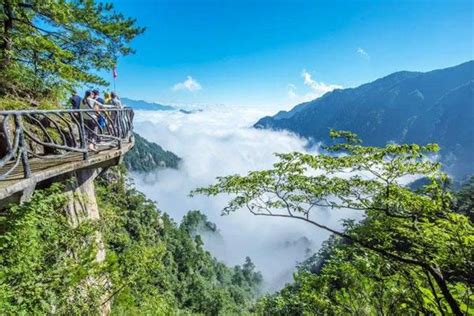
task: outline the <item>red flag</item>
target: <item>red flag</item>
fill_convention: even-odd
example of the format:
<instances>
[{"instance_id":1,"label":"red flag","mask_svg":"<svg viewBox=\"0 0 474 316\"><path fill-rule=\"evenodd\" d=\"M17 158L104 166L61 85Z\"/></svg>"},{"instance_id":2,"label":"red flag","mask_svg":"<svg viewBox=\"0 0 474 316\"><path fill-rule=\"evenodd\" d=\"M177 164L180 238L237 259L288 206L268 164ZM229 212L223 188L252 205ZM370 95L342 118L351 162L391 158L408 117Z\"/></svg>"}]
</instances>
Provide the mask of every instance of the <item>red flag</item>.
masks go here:
<instances>
[{"instance_id":1,"label":"red flag","mask_svg":"<svg viewBox=\"0 0 474 316\"><path fill-rule=\"evenodd\" d=\"M114 66L113 71L113 77L114 79L118 77L118 75L117 71L116 66Z\"/></svg>"}]
</instances>

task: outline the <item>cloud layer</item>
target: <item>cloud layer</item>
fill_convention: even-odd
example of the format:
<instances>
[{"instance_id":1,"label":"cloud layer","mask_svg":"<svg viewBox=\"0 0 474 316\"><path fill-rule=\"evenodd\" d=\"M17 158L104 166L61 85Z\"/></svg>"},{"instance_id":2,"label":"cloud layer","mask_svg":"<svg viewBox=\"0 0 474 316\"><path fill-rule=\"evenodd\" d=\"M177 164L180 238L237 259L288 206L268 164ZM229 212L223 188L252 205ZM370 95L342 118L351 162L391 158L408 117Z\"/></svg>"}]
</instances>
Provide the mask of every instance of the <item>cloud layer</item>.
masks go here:
<instances>
[{"instance_id":1,"label":"cloud layer","mask_svg":"<svg viewBox=\"0 0 474 316\"><path fill-rule=\"evenodd\" d=\"M297 243L291 247L284 246L286 242L293 242L304 236L311 240L310 247L314 252L329 235L303 222L284 219L255 217L243 210L229 216L221 216L220 211L226 204L228 197L222 196L211 198L200 196L193 198L188 197L188 193L194 188L215 182L215 177L271 167L275 159L274 152L304 151L307 142L288 133L254 129L249 127L262 116L269 114L274 111L235 107L215 107L189 115L177 112L136 112L135 126L138 133L183 157L183 163L179 170L164 170L144 176L135 174L134 179L138 189L157 202L158 207L167 212L178 221L188 210L200 209L214 222L218 225L224 240L224 247L208 240L205 244L210 251L221 260L231 265L240 264L248 254L263 273L269 289L278 289L291 279L295 264L305 259L307 246ZM320 221L333 227L340 227L340 218L348 216L344 211L320 210L317 214Z\"/></svg>"},{"instance_id":2,"label":"cloud layer","mask_svg":"<svg viewBox=\"0 0 474 316\"><path fill-rule=\"evenodd\" d=\"M186 80L185 80L174 85L172 88L173 91L182 91L182 90L191 92L201 90L202 88L201 84L196 80L190 76L187 76Z\"/></svg>"}]
</instances>

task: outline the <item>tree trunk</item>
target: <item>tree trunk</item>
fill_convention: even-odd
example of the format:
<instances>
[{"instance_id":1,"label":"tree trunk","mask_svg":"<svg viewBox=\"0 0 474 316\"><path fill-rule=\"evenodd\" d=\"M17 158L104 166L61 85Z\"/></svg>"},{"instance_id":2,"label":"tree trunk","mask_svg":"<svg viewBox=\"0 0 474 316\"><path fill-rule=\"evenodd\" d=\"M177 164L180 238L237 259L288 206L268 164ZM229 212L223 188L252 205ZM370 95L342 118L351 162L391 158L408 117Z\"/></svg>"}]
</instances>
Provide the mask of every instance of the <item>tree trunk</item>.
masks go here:
<instances>
[{"instance_id":1,"label":"tree trunk","mask_svg":"<svg viewBox=\"0 0 474 316\"><path fill-rule=\"evenodd\" d=\"M13 28L13 9L10 0L3 0L3 8L5 16L5 20L3 22L3 32L2 55L2 59L0 62L0 70L4 70L9 66L11 58L12 43L11 32Z\"/></svg>"},{"instance_id":2,"label":"tree trunk","mask_svg":"<svg viewBox=\"0 0 474 316\"><path fill-rule=\"evenodd\" d=\"M443 295L450 307L454 315L463 315L458 303L454 297L452 295L441 272L438 267L436 267L428 266L427 268L428 272L432 275L441 291Z\"/></svg>"},{"instance_id":3,"label":"tree trunk","mask_svg":"<svg viewBox=\"0 0 474 316\"><path fill-rule=\"evenodd\" d=\"M442 316L444 316L445 315L443 307L441 303L441 301L437 294L435 287L432 281L431 282L431 277L427 270L425 269L423 269L424 272L427 278L428 282L429 285L435 299L439 310Z\"/></svg>"}]
</instances>

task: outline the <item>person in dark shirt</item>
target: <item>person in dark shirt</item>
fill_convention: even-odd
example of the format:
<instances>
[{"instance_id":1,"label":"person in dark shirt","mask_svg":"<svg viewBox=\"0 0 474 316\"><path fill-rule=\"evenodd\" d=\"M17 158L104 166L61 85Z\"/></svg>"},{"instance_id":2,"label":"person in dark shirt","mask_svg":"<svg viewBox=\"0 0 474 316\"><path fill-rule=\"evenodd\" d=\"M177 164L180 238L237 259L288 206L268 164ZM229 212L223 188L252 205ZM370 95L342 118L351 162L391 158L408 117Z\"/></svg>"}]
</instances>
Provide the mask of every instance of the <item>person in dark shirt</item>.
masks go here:
<instances>
[{"instance_id":1,"label":"person in dark shirt","mask_svg":"<svg viewBox=\"0 0 474 316\"><path fill-rule=\"evenodd\" d=\"M100 95L99 90L96 89L92 91L93 95L94 95L94 99L101 104L105 104L105 103L104 99L100 97Z\"/></svg>"},{"instance_id":2,"label":"person in dark shirt","mask_svg":"<svg viewBox=\"0 0 474 316\"><path fill-rule=\"evenodd\" d=\"M69 100L70 104L72 109L78 109L80 108L82 99L81 98L77 93L77 91L73 91L71 96Z\"/></svg>"}]
</instances>

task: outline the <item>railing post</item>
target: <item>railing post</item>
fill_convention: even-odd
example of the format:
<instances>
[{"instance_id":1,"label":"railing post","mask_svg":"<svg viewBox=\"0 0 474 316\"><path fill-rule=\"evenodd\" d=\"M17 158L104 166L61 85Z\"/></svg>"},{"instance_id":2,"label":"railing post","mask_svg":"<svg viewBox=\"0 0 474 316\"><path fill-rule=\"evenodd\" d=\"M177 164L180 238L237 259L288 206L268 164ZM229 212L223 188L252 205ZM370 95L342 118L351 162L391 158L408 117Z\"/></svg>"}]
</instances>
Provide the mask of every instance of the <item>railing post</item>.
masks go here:
<instances>
[{"instance_id":1,"label":"railing post","mask_svg":"<svg viewBox=\"0 0 474 316\"><path fill-rule=\"evenodd\" d=\"M132 141L133 137L133 122L134 114L133 110L129 110L127 113L128 123L129 124L128 135L127 134L129 141Z\"/></svg>"},{"instance_id":2,"label":"railing post","mask_svg":"<svg viewBox=\"0 0 474 316\"><path fill-rule=\"evenodd\" d=\"M18 134L19 140L19 151L21 156L21 160L24 172L24 177L28 179L31 175L31 169L29 164L28 155L26 147L23 129L23 127L20 114L15 114L14 116L15 120L15 124L19 131L19 136Z\"/></svg>"},{"instance_id":3,"label":"railing post","mask_svg":"<svg viewBox=\"0 0 474 316\"><path fill-rule=\"evenodd\" d=\"M84 120L83 114L80 110L79 115L80 130L81 136L81 146L83 150L85 150L83 154L83 159L86 160L88 159L88 142L87 137Z\"/></svg>"},{"instance_id":4,"label":"railing post","mask_svg":"<svg viewBox=\"0 0 474 316\"><path fill-rule=\"evenodd\" d=\"M116 110L116 117L117 135L116 135L118 138L118 148L121 149L122 147L122 141L121 126L120 121L121 123L122 114L123 116L122 110L118 110L117 112Z\"/></svg>"},{"instance_id":5,"label":"railing post","mask_svg":"<svg viewBox=\"0 0 474 316\"><path fill-rule=\"evenodd\" d=\"M5 156L12 151L12 146L9 138L8 125L9 115L2 115L1 129L0 134L0 145L2 146L0 149L0 154L2 157Z\"/></svg>"},{"instance_id":6,"label":"railing post","mask_svg":"<svg viewBox=\"0 0 474 316\"><path fill-rule=\"evenodd\" d=\"M117 134L118 132L117 136L120 138L122 138L122 118L123 114L122 111L118 111L117 114Z\"/></svg>"}]
</instances>

